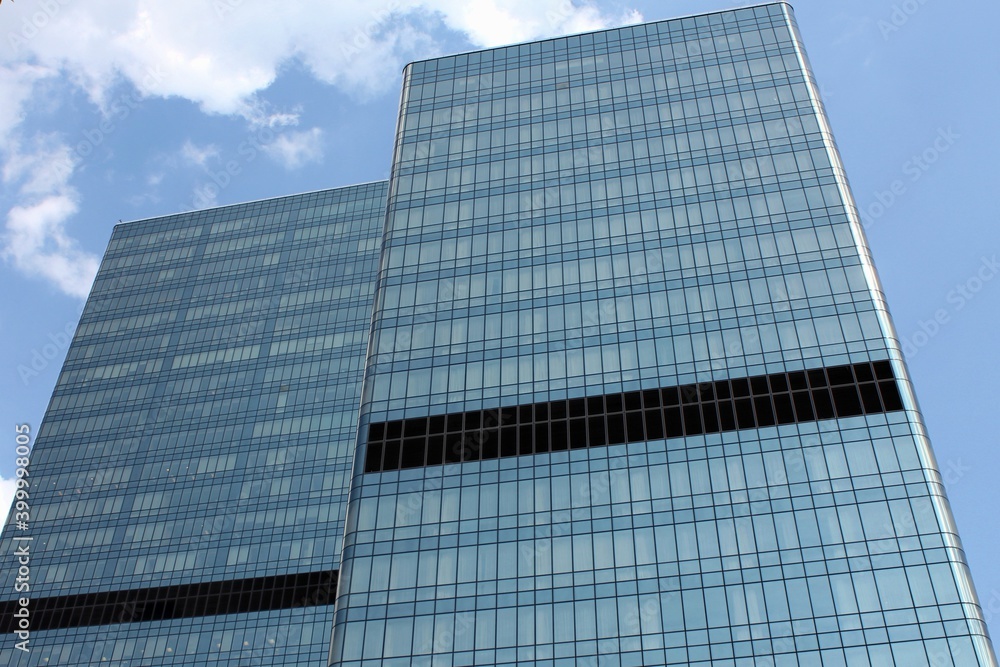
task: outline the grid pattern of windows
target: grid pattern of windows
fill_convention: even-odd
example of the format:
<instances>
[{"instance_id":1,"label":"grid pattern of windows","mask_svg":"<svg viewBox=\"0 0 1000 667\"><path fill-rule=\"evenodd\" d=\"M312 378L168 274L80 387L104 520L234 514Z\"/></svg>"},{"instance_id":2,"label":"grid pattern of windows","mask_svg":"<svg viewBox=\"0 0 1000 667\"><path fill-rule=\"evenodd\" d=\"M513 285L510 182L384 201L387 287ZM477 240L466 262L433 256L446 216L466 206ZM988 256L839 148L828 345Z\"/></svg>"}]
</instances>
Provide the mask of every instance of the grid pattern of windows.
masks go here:
<instances>
[{"instance_id":1,"label":"grid pattern of windows","mask_svg":"<svg viewBox=\"0 0 1000 667\"><path fill-rule=\"evenodd\" d=\"M476 403L524 404L619 385L651 385L660 377L679 383L887 357L888 351L845 202L838 169L787 22L751 14L705 27L669 22L416 63L407 70L391 192L375 336L377 363L370 372L371 411L414 413L463 411Z\"/></svg>"},{"instance_id":2,"label":"grid pattern of windows","mask_svg":"<svg viewBox=\"0 0 1000 667\"><path fill-rule=\"evenodd\" d=\"M344 667L584 666L811 667L997 667L997 663L846 180L789 7L776 3L412 63L406 68L391 180L119 225L114 232L33 450L31 486L35 617L30 654L0 643L0 665L338 665ZM13 553L11 530L4 532L0 549Z\"/></svg>"},{"instance_id":3,"label":"grid pattern of windows","mask_svg":"<svg viewBox=\"0 0 1000 667\"><path fill-rule=\"evenodd\" d=\"M10 659L5 653L3 660L15 665L27 664L45 667L71 665L122 667L175 667L179 665L204 667L266 667L272 665L322 665L327 658L329 642L329 624L333 617L332 606L325 605L266 612L182 619L170 621L118 624L96 627L44 631L31 635L30 655L19 651Z\"/></svg>"},{"instance_id":4,"label":"grid pattern of windows","mask_svg":"<svg viewBox=\"0 0 1000 667\"><path fill-rule=\"evenodd\" d=\"M241 613L329 604L336 591L337 571L329 571L210 582L104 593L95 593L34 599L31 608L31 628L36 631L58 628L69 628ZM0 604L0 632L13 633L17 628L17 619L14 615L20 605L15 600Z\"/></svg>"},{"instance_id":5,"label":"grid pattern of windows","mask_svg":"<svg viewBox=\"0 0 1000 667\"><path fill-rule=\"evenodd\" d=\"M39 648L26 655L6 642L0 649L0 665L84 665L114 659L119 664L248 664L241 652L267 649L269 657L255 664L322 665L328 648L333 596L316 609L297 611L298 582L334 569L338 562L357 423L357 405L367 344L387 188L380 182L117 225L56 387L32 454L32 576L32 598L39 611L48 604L60 622L93 627L41 630L31 638ZM155 600L134 617L117 615L107 626L107 600ZM248 580L254 588L270 582L279 588L255 601L230 594ZM4 569L5 590L13 591L14 571ZM316 625L293 631L286 625L298 621ZM0 543L13 554L10 530ZM60 599L75 608L58 614ZM195 609L216 615L194 618Z\"/></svg>"},{"instance_id":6,"label":"grid pattern of windows","mask_svg":"<svg viewBox=\"0 0 1000 667\"><path fill-rule=\"evenodd\" d=\"M729 431L885 412L903 409L901 397L888 360L871 364L861 364L713 382L512 407L369 424L364 472L382 472L423 466L482 460Z\"/></svg>"},{"instance_id":7,"label":"grid pattern of windows","mask_svg":"<svg viewBox=\"0 0 1000 667\"><path fill-rule=\"evenodd\" d=\"M405 71L380 270L330 660L344 667L507 665L879 666L996 665L857 216L790 11L779 3L412 63ZM763 421L745 429L630 438L624 420L622 444L539 452L526 456L467 456L420 466L407 456L408 425L429 443L431 425L484 431L483 416L531 409L582 405L612 413L608 397L642 397L684 385L719 387L734 388L741 378L810 380L814 371L888 368L897 380L902 409L864 413L875 383L847 410L816 421L787 420Z\"/></svg>"}]
</instances>

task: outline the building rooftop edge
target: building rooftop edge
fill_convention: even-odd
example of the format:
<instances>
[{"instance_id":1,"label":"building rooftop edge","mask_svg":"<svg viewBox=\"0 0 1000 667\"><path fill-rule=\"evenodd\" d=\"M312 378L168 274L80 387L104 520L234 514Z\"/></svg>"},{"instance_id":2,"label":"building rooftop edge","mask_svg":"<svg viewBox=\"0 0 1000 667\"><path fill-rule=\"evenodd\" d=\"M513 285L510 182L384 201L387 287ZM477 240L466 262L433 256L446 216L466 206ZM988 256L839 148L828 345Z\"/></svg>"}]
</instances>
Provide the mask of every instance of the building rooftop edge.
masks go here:
<instances>
[{"instance_id":1,"label":"building rooftop edge","mask_svg":"<svg viewBox=\"0 0 1000 667\"><path fill-rule=\"evenodd\" d=\"M420 63L506 48L526 44L541 43L578 36L608 32L637 25L643 25L668 22L732 12L739 10L778 5L785 5L794 11L791 3L785 0L776 0L772 1L761 2L705 12L699 12L663 19L654 20L608 28L572 33L539 39L503 44L491 47L471 49L466 51L411 61L405 64L402 69L404 73L410 66Z\"/></svg>"},{"instance_id":2,"label":"building rooftop edge","mask_svg":"<svg viewBox=\"0 0 1000 667\"><path fill-rule=\"evenodd\" d=\"M163 218L185 215L191 213L199 213L274 200L296 197L323 192L353 188L389 182L388 177L340 186L335 186L327 188L322 188L295 193L260 198L203 208L151 216L118 222L113 227L128 225Z\"/></svg>"}]
</instances>

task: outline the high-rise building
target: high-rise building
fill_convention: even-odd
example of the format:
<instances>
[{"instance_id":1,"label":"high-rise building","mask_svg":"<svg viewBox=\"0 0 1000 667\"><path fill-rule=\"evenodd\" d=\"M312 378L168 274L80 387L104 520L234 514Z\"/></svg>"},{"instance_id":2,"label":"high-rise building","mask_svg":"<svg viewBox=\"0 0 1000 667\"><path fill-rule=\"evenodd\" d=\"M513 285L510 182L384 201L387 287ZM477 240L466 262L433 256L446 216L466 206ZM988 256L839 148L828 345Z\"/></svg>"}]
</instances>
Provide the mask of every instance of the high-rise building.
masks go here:
<instances>
[{"instance_id":1,"label":"high-rise building","mask_svg":"<svg viewBox=\"0 0 1000 667\"><path fill-rule=\"evenodd\" d=\"M15 664L448 666L486 665L995 667L996 661L847 181L788 4L777 3L416 62L406 67L390 181L117 226L32 455L33 531L39 561L31 655L3 645L0 661ZM9 526L0 547L12 553L16 527Z\"/></svg>"},{"instance_id":2,"label":"high-rise building","mask_svg":"<svg viewBox=\"0 0 1000 667\"><path fill-rule=\"evenodd\" d=\"M996 665L847 181L788 5L779 3L427 60L405 68L369 357L336 609L331 663L345 667L460 665L852 665Z\"/></svg>"},{"instance_id":3,"label":"high-rise building","mask_svg":"<svg viewBox=\"0 0 1000 667\"><path fill-rule=\"evenodd\" d=\"M337 568L384 209L386 182L380 182L117 225L53 394L31 458L31 513L27 531L9 527L0 541L5 554L15 554L16 537L31 536L29 654L15 648L16 635L6 635L0 650L0 665L322 665L328 653ZM4 564L4 590L13 592L17 571ZM2 620L7 632L17 605L6 603Z\"/></svg>"}]
</instances>

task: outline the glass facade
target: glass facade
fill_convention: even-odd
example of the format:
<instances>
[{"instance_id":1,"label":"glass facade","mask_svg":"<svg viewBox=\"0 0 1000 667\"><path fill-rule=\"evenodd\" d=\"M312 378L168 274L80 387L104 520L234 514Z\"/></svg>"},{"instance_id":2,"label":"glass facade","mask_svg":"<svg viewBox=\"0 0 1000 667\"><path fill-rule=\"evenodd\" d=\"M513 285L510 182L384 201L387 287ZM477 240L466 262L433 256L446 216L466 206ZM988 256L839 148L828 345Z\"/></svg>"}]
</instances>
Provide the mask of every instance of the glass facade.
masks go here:
<instances>
[{"instance_id":1,"label":"glass facade","mask_svg":"<svg viewBox=\"0 0 1000 667\"><path fill-rule=\"evenodd\" d=\"M116 227L32 453L32 652L0 642L0 665L337 665L345 667L581 666L816 667L996 667L997 663L855 207L789 6L776 3L411 63L406 70L390 180L124 224ZM0 629L12 632L16 600L0 600ZM11 524L0 539L9 555L21 533Z\"/></svg>"},{"instance_id":2,"label":"glass facade","mask_svg":"<svg viewBox=\"0 0 1000 667\"><path fill-rule=\"evenodd\" d=\"M507 665L892 666L996 665L941 483L841 165L789 7L779 3L428 60L407 66L395 148L331 649L331 664L352 667Z\"/></svg>"},{"instance_id":3,"label":"glass facade","mask_svg":"<svg viewBox=\"0 0 1000 667\"><path fill-rule=\"evenodd\" d=\"M30 654L14 648L15 639L1 643L0 665L325 665L339 556L387 186L381 182L117 225L57 384L31 457L31 523L26 534L10 526L0 542L5 554L14 554L13 537L32 535ZM4 590L13 591L16 572L4 568Z\"/></svg>"}]
</instances>

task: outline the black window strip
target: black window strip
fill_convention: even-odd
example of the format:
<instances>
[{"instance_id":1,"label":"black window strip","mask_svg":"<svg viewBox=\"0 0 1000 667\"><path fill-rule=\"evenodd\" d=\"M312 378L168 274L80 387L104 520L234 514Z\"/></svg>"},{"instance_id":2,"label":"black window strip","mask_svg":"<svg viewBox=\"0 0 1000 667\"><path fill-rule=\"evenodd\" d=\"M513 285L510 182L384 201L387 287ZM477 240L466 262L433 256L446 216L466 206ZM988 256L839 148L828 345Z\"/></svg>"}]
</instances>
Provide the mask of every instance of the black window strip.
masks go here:
<instances>
[{"instance_id":1,"label":"black window strip","mask_svg":"<svg viewBox=\"0 0 1000 667\"><path fill-rule=\"evenodd\" d=\"M233 580L38 598L31 597L28 605L31 631L166 620L330 605L334 603L338 580L338 570L324 571ZM0 601L0 633L10 633L16 630L17 620L13 614L20 608L18 600Z\"/></svg>"},{"instance_id":2,"label":"black window strip","mask_svg":"<svg viewBox=\"0 0 1000 667\"><path fill-rule=\"evenodd\" d=\"M509 407L370 424L364 472L381 472L401 469L636 442L897 411L904 407L890 361L879 361L710 382Z\"/></svg>"}]
</instances>

